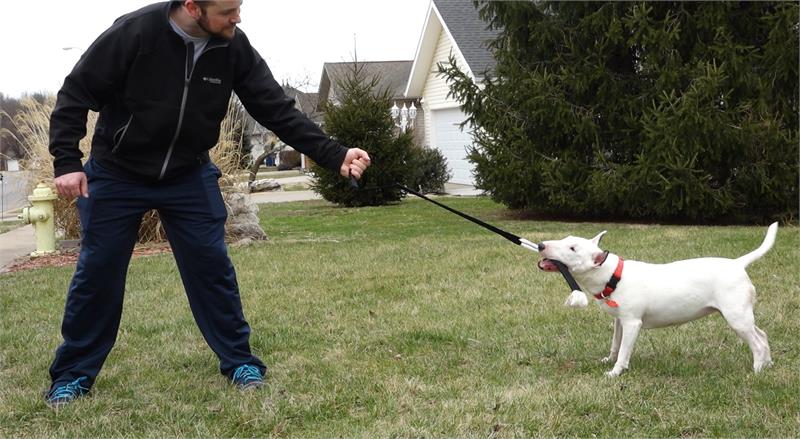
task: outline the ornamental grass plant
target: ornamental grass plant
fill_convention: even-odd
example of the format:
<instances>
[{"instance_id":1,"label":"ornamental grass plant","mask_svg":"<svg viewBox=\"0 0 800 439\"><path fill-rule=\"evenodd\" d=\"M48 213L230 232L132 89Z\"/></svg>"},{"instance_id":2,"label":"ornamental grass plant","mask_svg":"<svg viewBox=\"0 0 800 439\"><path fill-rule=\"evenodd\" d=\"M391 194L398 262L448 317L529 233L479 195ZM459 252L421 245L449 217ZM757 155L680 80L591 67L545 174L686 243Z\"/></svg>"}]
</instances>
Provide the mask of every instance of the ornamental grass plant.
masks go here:
<instances>
[{"instance_id":1,"label":"ornamental grass plant","mask_svg":"<svg viewBox=\"0 0 800 439\"><path fill-rule=\"evenodd\" d=\"M52 156L49 151L49 120L55 104L55 95L46 95L41 101L27 96L21 100L22 110L12 119L19 131L19 140L25 150L25 158L21 163L23 170L27 172L29 184L29 192L38 184L43 182L52 186L53 174ZM242 128L246 115L237 99L233 98L229 101L228 111L222 123L218 144L208 152L211 159L223 174L219 181L224 200L232 193L243 193L242 186L235 183L241 157L241 146L243 139L243 132ZM56 228L63 239L78 239L80 235L80 225L75 199L58 198L54 202ZM158 243L167 240L156 211L149 211L144 215L139 232L139 243ZM98 114L90 111L87 118L86 135L80 142L80 148L86 161L91 148L91 133L94 132Z\"/></svg>"}]
</instances>

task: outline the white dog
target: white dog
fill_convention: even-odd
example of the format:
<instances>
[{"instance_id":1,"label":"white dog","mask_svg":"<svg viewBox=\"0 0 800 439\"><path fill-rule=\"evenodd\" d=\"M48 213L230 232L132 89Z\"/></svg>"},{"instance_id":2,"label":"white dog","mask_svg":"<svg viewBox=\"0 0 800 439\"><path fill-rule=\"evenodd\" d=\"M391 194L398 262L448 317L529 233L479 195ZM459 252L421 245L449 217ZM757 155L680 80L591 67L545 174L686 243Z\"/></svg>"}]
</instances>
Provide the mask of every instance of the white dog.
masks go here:
<instances>
[{"instance_id":1,"label":"white dog","mask_svg":"<svg viewBox=\"0 0 800 439\"><path fill-rule=\"evenodd\" d=\"M627 368L640 328L656 328L686 323L716 311L720 312L737 335L747 342L753 354L755 373L772 364L766 333L755 326L753 310L755 299L755 289L744 268L763 256L773 246L778 226L774 222L768 229L765 239L759 248L737 259L715 258L702 258L678 261L666 264L654 264L625 260L599 248L600 240L606 232L602 232L590 240L572 236L556 241L544 241L540 252L543 259L539 263L540 270L558 271L552 260L561 261L569 270L583 291L594 295L600 307L614 317L614 330L610 354L603 362L614 362L614 368L605 374L611 377L620 375ZM585 300L585 296L576 291L567 301L574 302L578 293Z\"/></svg>"}]
</instances>

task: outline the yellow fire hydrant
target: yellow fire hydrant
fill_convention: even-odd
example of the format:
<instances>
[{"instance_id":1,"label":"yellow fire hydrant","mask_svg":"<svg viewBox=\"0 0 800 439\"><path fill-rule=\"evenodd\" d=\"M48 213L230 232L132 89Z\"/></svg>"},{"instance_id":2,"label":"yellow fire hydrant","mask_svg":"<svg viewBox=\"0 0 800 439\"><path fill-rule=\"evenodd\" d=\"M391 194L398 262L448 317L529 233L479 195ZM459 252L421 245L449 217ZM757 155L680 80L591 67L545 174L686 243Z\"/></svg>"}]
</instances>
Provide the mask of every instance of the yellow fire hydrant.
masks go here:
<instances>
[{"instance_id":1,"label":"yellow fire hydrant","mask_svg":"<svg viewBox=\"0 0 800 439\"><path fill-rule=\"evenodd\" d=\"M35 228L37 243L37 250L29 255L33 257L54 253L56 252L55 245L55 229L53 201L58 197L45 183L39 183L28 198L32 206L24 208L18 217L25 223L32 223Z\"/></svg>"}]
</instances>

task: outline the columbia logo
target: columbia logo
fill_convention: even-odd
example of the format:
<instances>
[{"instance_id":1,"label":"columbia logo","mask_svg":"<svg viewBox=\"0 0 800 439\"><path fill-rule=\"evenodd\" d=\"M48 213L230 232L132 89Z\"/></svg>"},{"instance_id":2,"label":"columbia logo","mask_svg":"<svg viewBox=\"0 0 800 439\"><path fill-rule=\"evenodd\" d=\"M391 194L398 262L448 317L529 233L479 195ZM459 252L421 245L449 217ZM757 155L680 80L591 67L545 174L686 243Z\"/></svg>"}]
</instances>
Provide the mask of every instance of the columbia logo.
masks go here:
<instances>
[{"instance_id":1,"label":"columbia logo","mask_svg":"<svg viewBox=\"0 0 800 439\"><path fill-rule=\"evenodd\" d=\"M201 79L205 82L211 83L212 84L219 85L222 83L221 79L217 78L209 77L204 77Z\"/></svg>"}]
</instances>

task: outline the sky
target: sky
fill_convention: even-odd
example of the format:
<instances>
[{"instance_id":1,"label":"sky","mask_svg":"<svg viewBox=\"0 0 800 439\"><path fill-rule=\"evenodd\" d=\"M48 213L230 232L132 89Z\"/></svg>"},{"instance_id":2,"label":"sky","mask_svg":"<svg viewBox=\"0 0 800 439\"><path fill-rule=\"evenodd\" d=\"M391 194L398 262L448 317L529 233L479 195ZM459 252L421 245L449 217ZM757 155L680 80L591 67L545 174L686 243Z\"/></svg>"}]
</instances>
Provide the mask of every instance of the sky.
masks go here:
<instances>
[{"instance_id":1,"label":"sky","mask_svg":"<svg viewBox=\"0 0 800 439\"><path fill-rule=\"evenodd\" d=\"M297 86L306 91L316 91L324 62L352 61L355 53L360 61L413 60L431 0L245 0L242 5L240 26L258 52L264 57L277 80ZM146 0L0 0L0 93L17 99L23 93L56 92L84 50L118 17L153 2Z\"/></svg>"}]
</instances>

